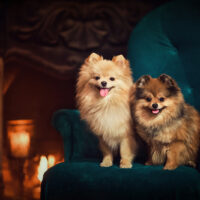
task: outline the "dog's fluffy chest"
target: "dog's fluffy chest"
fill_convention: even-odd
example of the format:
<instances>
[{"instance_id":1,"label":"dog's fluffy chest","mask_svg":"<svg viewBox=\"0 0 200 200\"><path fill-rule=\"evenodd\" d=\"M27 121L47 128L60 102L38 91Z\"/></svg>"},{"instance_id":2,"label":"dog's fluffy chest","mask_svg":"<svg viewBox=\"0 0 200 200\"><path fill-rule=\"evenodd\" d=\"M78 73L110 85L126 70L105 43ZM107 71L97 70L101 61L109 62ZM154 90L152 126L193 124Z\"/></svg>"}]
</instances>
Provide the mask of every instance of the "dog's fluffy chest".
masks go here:
<instances>
[{"instance_id":1,"label":"dog's fluffy chest","mask_svg":"<svg viewBox=\"0 0 200 200\"><path fill-rule=\"evenodd\" d=\"M130 118L131 120L130 112L128 108L128 105L123 105L121 104L113 106L101 107L97 108L96 112L92 112L87 116L91 119L88 120L93 123L90 123L92 129L95 134L102 137L107 144L113 148L114 148L118 145L121 140L127 133L130 127L131 123Z\"/></svg>"},{"instance_id":2,"label":"dog's fluffy chest","mask_svg":"<svg viewBox=\"0 0 200 200\"><path fill-rule=\"evenodd\" d=\"M124 126L127 126L127 121L129 120L129 116L130 114L125 106L124 107L120 106L119 107L115 106L100 110L94 114L94 117L96 125L99 125L99 129L101 130L102 129L102 133L105 134L107 134L115 136L119 134L120 136L120 132L123 132Z\"/></svg>"},{"instance_id":3,"label":"dog's fluffy chest","mask_svg":"<svg viewBox=\"0 0 200 200\"><path fill-rule=\"evenodd\" d=\"M145 132L143 132L143 137L145 137L147 141L155 141L166 144L167 143L171 143L175 138L176 140L178 130L181 125L181 121L179 120L180 121L176 121L176 123L172 123L169 125L164 126L166 125L156 127L151 129L152 128L145 129L147 130L145 134Z\"/></svg>"}]
</instances>

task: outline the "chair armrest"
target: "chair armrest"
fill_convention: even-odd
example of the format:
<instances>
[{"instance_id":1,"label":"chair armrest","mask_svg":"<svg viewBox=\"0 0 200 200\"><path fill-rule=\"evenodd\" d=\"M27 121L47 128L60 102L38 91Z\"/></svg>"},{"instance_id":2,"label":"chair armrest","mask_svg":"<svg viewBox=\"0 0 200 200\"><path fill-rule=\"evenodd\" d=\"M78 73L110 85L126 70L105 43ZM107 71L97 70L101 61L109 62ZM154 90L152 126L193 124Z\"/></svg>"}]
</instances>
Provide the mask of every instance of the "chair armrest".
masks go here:
<instances>
[{"instance_id":1,"label":"chair armrest","mask_svg":"<svg viewBox=\"0 0 200 200\"><path fill-rule=\"evenodd\" d=\"M52 120L52 124L55 129L60 133L63 139L64 145L64 153L65 161L70 161L73 153L73 141L72 137L73 129L73 125L74 123L78 123L80 120L79 116L79 112L78 110L74 110L63 109L56 111L53 115Z\"/></svg>"},{"instance_id":2,"label":"chair armrest","mask_svg":"<svg viewBox=\"0 0 200 200\"><path fill-rule=\"evenodd\" d=\"M101 157L101 153L99 150L97 137L91 132L88 126L84 121L80 119L80 112L77 110L73 110L63 109L55 112L52 119L52 123L55 128L61 135L63 139L64 145L64 151L65 161L77 161L88 159L100 159Z\"/></svg>"}]
</instances>

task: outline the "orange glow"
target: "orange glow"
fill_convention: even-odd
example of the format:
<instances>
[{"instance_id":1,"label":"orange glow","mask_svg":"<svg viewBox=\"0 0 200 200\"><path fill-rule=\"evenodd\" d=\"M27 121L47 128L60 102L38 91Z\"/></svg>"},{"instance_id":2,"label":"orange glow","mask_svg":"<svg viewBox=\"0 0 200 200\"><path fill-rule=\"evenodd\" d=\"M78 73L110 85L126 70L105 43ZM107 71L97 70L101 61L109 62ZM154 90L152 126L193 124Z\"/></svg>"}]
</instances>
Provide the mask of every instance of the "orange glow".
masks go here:
<instances>
[{"instance_id":1,"label":"orange glow","mask_svg":"<svg viewBox=\"0 0 200 200\"><path fill-rule=\"evenodd\" d=\"M10 143L12 155L16 157L24 157L28 156L29 151L30 147L30 137L29 133L24 131L25 132L11 132L10 135Z\"/></svg>"},{"instance_id":2,"label":"orange glow","mask_svg":"<svg viewBox=\"0 0 200 200\"><path fill-rule=\"evenodd\" d=\"M40 181L41 182L42 182L43 176L45 172L48 168L48 161L46 157L47 156L41 156L40 159L40 161L38 169L38 178Z\"/></svg>"},{"instance_id":3,"label":"orange glow","mask_svg":"<svg viewBox=\"0 0 200 200\"><path fill-rule=\"evenodd\" d=\"M55 165L55 156L51 155L49 155L48 158L48 168L49 168Z\"/></svg>"},{"instance_id":4,"label":"orange glow","mask_svg":"<svg viewBox=\"0 0 200 200\"><path fill-rule=\"evenodd\" d=\"M56 161L55 156L51 155L48 156L48 159L46 156L42 155L40 158L40 162L38 168L38 176L37 176L40 181L41 182L42 182L44 173L48 170L47 169L55 165L56 163Z\"/></svg>"},{"instance_id":5,"label":"orange glow","mask_svg":"<svg viewBox=\"0 0 200 200\"><path fill-rule=\"evenodd\" d=\"M34 129L34 125L33 120L9 120L7 124L7 129L10 146L10 149L12 156L20 158L28 157L30 148L31 142L31 137L33 134Z\"/></svg>"}]
</instances>

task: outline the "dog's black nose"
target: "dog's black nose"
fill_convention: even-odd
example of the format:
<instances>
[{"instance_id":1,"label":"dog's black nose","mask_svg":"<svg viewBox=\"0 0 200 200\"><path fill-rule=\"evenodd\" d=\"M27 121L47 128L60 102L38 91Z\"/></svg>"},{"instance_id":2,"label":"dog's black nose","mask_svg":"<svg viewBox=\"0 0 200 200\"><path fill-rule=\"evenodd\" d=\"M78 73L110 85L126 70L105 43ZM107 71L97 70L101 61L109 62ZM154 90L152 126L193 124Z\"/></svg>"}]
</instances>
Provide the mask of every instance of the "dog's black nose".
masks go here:
<instances>
[{"instance_id":1,"label":"dog's black nose","mask_svg":"<svg viewBox=\"0 0 200 200\"><path fill-rule=\"evenodd\" d=\"M107 84L107 82L106 81L102 81L101 84L104 88Z\"/></svg>"},{"instance_id":2,"label":"dog's black nose","mask_svg":"<svg viewBox=\"0 0 200 200\"><path fill-rule=\"evenodd\" d=\"M155 109L159 108L158 107L158 105L159 104L156 103L152 104L152 107Z\"/></svg>"}]
</instances>

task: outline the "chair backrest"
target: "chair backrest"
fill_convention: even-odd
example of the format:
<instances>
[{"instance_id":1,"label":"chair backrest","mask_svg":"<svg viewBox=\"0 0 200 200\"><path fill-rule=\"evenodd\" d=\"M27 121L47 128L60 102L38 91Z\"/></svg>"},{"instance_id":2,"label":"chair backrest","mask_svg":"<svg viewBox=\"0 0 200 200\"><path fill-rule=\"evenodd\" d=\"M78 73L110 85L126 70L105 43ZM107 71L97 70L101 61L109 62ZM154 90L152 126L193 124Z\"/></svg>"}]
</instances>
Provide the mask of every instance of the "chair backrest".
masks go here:
<instances>
[{"instance_id":1,"label":"chair backrest","mask_svg":"<svg viewBox=\"0 0 200 200\"><path fill-rule=\"evenodd\" d=\"M133 72L134 79L136 80L141 76L145 74L149 74L153 77L157 77L162 73L168 74L174 78L182 89L186 102L196 107L200 112L200 1L196 0L177 0L165 4L150 13L141 20L132 32L129 42L128 51L128 56Z\"/></svg>"}]
</instances>

